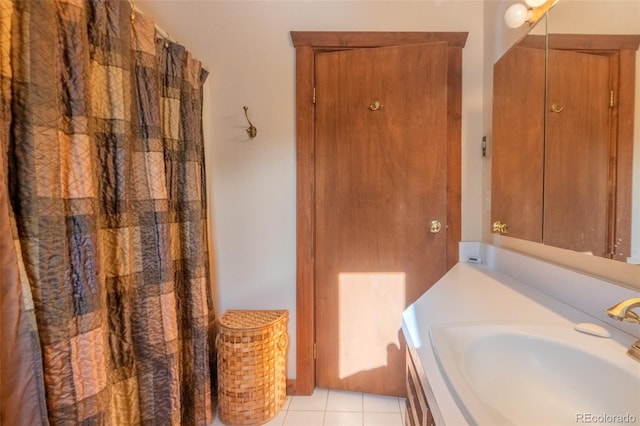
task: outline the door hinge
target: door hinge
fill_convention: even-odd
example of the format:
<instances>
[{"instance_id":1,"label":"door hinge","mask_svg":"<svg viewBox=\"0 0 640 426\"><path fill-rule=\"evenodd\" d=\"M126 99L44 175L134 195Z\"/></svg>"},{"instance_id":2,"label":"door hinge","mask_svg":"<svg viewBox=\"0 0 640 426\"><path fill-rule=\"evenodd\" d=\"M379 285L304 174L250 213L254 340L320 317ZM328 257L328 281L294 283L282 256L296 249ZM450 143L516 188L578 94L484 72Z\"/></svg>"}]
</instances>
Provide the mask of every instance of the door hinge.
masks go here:
<instances>
[{"instance_id":1,"label":"door hinge","mask_svg":"<svg viewBox=\"0 0 640 426\"><path fill-rule=\"evenodd\" d=\"M315 341L313 344L313 358L314 360L317 359L317 344Z\"/></svg>"},{"instance_id":2,"label":"door hinge","mask_svg":"<svg viewBox=\"0 0 640 426\"><path fill-rule=\"evenodd\" d=\"M315 104L316 102L316 89L317 88L313 87L312 98L312 103Z\"/></svg>"},{"instance_id":3,"label":"door hinge","mask_svg":"<svg viewBox=\"0 0 640 426\"><path fill-rule=\"evenodd\" d=\"M609 107L613 108L614 106L614 91L612 90L610 90Z\"/></svg>"}]
</instances>

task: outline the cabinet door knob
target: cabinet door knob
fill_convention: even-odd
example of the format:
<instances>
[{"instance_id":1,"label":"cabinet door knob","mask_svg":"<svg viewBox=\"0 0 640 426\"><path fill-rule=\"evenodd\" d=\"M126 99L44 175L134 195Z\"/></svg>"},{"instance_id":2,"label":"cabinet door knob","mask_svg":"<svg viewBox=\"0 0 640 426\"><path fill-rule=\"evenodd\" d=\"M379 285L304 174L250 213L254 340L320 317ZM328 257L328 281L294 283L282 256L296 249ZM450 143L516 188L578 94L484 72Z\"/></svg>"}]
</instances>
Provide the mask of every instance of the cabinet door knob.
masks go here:
<instances>
[{"instance_id":1,"label":"cabinet door knob","mask_svg":"<svg viewBox=\"0 0 640 426\"><path fill-rule=\"evenodd\" d=\"M503 235L508 233L508 225L505 223L500 222L502 221L497 221L493 223L493 232L496 233Z\"/></svg>"}]
</instances>

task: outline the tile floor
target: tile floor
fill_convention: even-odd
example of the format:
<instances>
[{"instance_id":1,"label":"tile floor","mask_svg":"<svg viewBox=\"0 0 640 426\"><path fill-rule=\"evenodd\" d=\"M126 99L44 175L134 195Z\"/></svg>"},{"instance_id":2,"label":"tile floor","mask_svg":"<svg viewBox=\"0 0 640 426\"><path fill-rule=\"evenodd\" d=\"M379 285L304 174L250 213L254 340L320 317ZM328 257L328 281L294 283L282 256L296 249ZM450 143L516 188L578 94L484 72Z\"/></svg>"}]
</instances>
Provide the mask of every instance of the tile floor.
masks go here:
<instances>
[{"instance_id":1,"label":"tile floor","mask_svg":"<svg viewBox=\"0 0 640 426\"><path fill-rule=\"evenodd\" d=\"M265 425L274 426L404 426L405 400L401 398L323 389L316 389L311 396L289 396L282 410L277 416ZM212 426L223 426L222 422L217 418Z\"/></svg>"}]
</instances>

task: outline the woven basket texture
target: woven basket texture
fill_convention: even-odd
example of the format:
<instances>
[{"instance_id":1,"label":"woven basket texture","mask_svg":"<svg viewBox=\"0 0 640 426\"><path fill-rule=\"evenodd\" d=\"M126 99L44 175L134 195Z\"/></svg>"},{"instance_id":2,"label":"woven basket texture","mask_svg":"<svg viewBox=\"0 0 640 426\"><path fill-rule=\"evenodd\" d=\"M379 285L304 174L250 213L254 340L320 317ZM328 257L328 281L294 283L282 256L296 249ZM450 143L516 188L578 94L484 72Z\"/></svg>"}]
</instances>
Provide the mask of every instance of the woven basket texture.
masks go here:
<instances>
[{"instance_id":1,"label":"woven basket texture","mask_svg":"<svg viewBox=\"0 0 640 426\"><path fill-rule=\"evenodd\" d=\"M219 403L218 412L220 420L227 425L259 425L267 422L277 415L284 405L286 398L286 362L288 339L287 330L288 310L230 310L219 318L219 330L217 340L218 394Z\"/></svg>"}]
</instances>

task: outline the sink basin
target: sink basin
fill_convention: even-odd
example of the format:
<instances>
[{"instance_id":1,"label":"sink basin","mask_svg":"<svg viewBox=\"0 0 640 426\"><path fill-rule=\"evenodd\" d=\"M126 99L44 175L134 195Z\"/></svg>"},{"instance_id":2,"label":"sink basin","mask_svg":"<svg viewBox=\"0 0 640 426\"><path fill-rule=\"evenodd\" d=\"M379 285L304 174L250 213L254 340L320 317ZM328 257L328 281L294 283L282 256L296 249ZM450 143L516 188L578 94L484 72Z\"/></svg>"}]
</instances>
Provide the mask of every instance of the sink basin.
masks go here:
<instances>
[{"instance_id":1,"label":"sink basin","mask_svg":"<svg viewBox=\"0 0 640 426\"><path fill-rule=\"evenodd\" d=\"M640 421L640 364L626 355L626 346L612 339L593 336L575 331L571 325L541 325L502 323L458 324L438 324L431 327L430 336L435 355L447 383L462 412L471 424L488 425L574 425L584 423L635 424Z\"/></svg>"}]
</instances>

